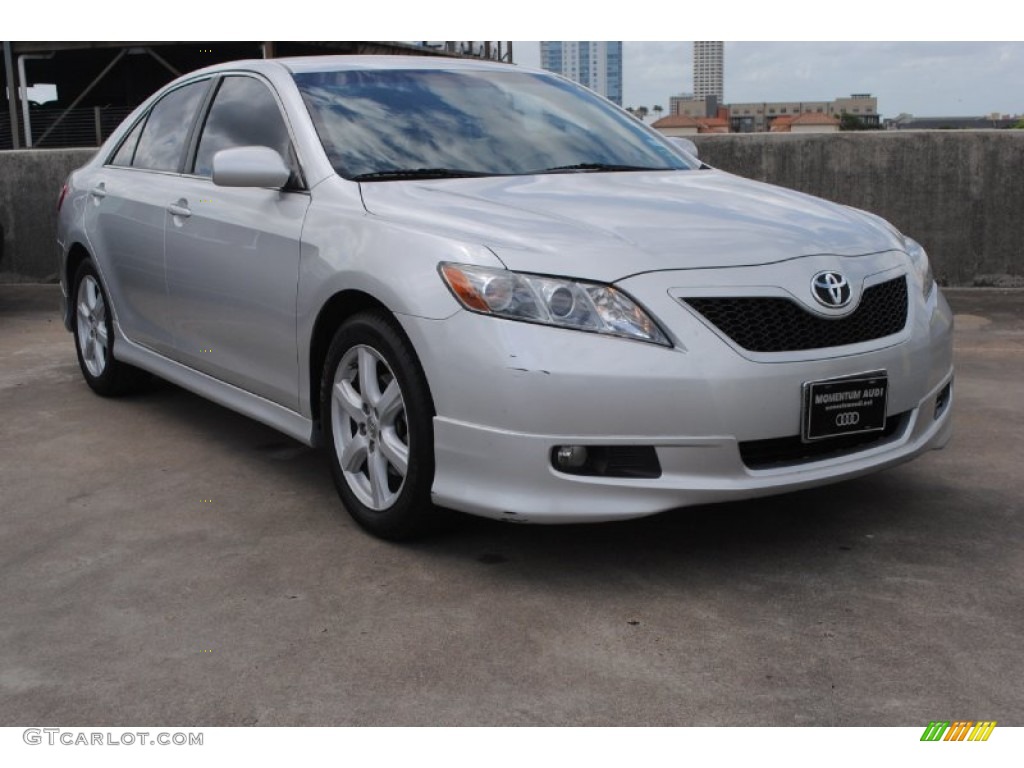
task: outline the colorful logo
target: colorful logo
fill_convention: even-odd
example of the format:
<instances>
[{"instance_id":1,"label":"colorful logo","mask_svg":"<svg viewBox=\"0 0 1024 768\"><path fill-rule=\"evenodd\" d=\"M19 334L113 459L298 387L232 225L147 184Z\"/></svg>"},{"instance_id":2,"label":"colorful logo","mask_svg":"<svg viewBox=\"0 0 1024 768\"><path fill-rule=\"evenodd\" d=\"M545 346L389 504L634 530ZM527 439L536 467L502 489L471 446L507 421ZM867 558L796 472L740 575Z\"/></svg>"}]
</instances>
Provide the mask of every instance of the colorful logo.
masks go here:
<instances>
[{"instance_id":1,"label":"colorful logo","mask_svg":"<svg viewBox=\"0 0 1024 768\"><path fill-rule=\"evenodd\" d=\"M925 741L987 741L997 724L997 721L955 721L951 723L947 721L932 721L927 726L920 740Z\"/></svg>"}]
</instances>

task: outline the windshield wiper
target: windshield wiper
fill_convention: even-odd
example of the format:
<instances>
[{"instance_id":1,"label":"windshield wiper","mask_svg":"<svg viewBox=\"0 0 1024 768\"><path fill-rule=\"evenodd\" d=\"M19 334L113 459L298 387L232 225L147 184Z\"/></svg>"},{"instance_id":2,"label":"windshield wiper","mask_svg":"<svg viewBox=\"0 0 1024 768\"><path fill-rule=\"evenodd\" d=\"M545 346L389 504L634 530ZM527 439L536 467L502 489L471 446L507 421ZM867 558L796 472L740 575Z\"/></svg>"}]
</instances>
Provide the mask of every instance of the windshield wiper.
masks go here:
<instances>
[{"instance_id":1,"label":"windshield wiper","mask_svg":"<svg viewBox=\"0 0 1024 768\"><path fill-rule=\"evenodd\" d=\"M352 180L361 181L379 181L409 179L418 178L422 179L437 178L463 178L488 176L493 174L461 169L439 168L414 168L410 169L393 169L364 173L351 177Z\"/></svg>"},{"instance_id":2,"label":"windshield wiper","mask_svg":"<svg viewBox=\"0 0 1024 768\"><path fill-rule=\"evenodd\" d=\"M674 170L669 168L660 168L617 164L595 163L580 163L576 164L554 167L532 172L535 174L539 174L580 171L651 171Z\"/></svg>"}]
</instances>

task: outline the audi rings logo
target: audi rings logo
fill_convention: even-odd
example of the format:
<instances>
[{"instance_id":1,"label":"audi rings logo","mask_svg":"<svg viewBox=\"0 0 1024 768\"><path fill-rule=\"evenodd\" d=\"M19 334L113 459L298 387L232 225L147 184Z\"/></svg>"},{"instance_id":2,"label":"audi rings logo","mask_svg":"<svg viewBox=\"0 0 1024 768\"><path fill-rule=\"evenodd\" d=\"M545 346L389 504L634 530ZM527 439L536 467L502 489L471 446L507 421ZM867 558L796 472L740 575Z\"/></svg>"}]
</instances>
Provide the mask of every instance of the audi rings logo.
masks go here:
<instances>
[{"instance_id":1,"label":"audi rings logo","mask_svg":"<svg viewBox=\"0 0 1024 768\"><path fill-rule=\"evenodd\" d=\"M859 423L860 419L860 415L858 412L850 411L838 414L835 419L836 426L843 427L853 426Z\"/></svg>"},{"instance_id":2,"label":"audi rings logo","mask_svg":"<svg viewBox=\"0 0 1024 768\"><path fill-rule=\"evenodd\" d=\"M815 298L821 305L831 308L841 308L849 304L851 297L851 288L847 279L840 272L826 271L815 275L812 280L812 292Z\"/></svg>"}]
</instances>

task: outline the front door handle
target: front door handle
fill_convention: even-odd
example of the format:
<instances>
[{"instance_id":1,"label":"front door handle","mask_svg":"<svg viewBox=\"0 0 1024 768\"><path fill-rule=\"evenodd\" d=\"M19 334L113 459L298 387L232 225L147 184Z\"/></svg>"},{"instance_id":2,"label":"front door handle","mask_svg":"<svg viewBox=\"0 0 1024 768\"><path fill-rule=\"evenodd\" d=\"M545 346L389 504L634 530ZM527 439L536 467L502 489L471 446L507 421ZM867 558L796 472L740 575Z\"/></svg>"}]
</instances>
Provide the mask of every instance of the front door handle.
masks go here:
<instances>
[{"instance_id":1,"label":"front door handle","mask_svg":"<svg viewBox=\"0 0 1024 768\"><path fill-rule=\"evenodd\" d=\"M186 218L190 217L192 213L188 206L187 200L181 199L174 203L168 206L167 210L174 216Z\"/></svg>"}]
</instances>

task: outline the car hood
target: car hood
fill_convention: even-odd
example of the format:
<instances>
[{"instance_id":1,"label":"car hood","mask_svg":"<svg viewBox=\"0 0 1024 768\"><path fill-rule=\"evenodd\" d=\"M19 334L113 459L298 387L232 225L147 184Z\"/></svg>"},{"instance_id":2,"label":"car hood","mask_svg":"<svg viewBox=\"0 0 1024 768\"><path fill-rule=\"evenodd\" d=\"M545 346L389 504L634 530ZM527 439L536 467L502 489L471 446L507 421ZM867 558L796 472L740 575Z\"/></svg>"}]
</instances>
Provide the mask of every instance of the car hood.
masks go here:
<instances>
[{"instance_id":1,"label":"car hood","mask_svg":"<svg viewBox=\"0 0 1024 768\"><path fill-rule=\"evenodd\" d=\"M399 224L472 241L488 247L512 270L573 276L608 282L649 271L764 264L811 255L855 256L902 248L901 238L894 229L875 216L811 196L713 170L667 172L574 173L524 176L365 183L360 186L367 212Z\"/></svg>"}]
</instances>

